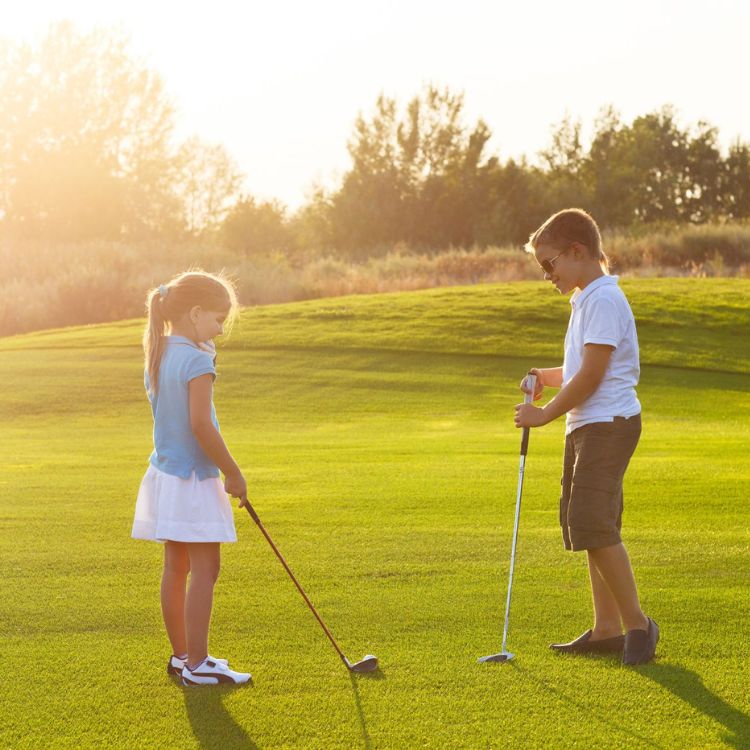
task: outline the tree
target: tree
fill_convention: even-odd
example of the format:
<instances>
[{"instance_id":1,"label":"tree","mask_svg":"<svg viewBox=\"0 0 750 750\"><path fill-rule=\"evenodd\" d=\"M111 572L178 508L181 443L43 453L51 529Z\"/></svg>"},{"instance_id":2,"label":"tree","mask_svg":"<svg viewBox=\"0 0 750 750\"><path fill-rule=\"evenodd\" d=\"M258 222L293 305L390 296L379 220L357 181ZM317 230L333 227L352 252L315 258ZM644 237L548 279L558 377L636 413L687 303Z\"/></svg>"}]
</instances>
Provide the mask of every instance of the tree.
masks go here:
<instances>
[{"instance_id":1,"label":"tree","mask_svg":"<svg viewBox=\"0 0 750 750\"><path fill-rule=\"evenodd\" d=\"M723 186L723 207L725 215L732 219L745 219L750 218L750 144L737 140L730 146L728 155L724 165Z\"/></svg>"},{"instance_id":2,"label":"tree","mask_svg":"<svg viewBox=\"0 0 750 750\"><path fill-rule=\"evenodd\" d=\"M332 221L332 199L328 192L321 185L316 185L311 191L307 202L294 214L289 223L290 230L293 236L293 243L296 251L311 256L315 256L328 252L335 247L335 236Z\"/></svg>"},{"instance_id":3,"label":"tree","mask_svg":"<svg viewBox=\"0 0 750 750\"><path fill-rule=\"evenodd\" d=\"M167 232L197 231L219 220L238 184L238 174L221 147L205 147L193 138L177 151L173 144L174 111L159 76L129 55L127 39L117 30L97 30L83 35L68 22L53 25L38 45L4 43L0 48L0 216L4 232L16 235L71 240L142 235Z\"/></svg>"},{"instance_id":4,"label":"tree","mask_svg":"<svg viewBox=\"0 0 750 750\"><path fill-rule=\"evenodd\" d=\"M582 180L591 191L592 209L603 225L627 227L634 223L669 222L703 222L720 217L724 200L722 196L724 165L717 143L717 130L706 123L700 122L693 128L680 128L673 108L665 107L660 110L635 118L631 125L624 125L615 111L610 108L603 111L597 121L594 138L581 170Z\"/></svg>"},{"instance_id":5,"label":"tree","mask_svg":"<svg viewBox=\"0 0 750 750\"><path fill-rule=\"evenodd\" d=\"M527 240L531 232L539 226L549 215L563 206L572 204L561 203L551 189L551 184L546 173L541 169L530 166L524 158L518 161L510 159L504 165L497 159L491 159L483 175L481 192L485 195L482 216L478 219L475 240L480 246L512 244L521 244Z\"/></svg>"},{"instance_id":6,"label":"tree","mask_svg":"<svg viewBox=\"0 0 750 750\"><path fill-rule=\"evenodd\" d=\"M188 232L196 234L218 228L233 206L240 198L239 191L244 178L222 145L207 145L195 136L182 143L177 153L176 160L178 172L175 188L176 194L183 208L185 226Z\"/></svg>"},{"instance_id":7,"label":"tree","mask_svg":"<svg viewBox=\"0 0 750 750\"><path fill-rule=\"evenodd\" d=\"M592 141L580 170L581 181L586 185L591 197L591 210L603 227L627 227L633 222L639 197L638 193L641 177L632 158L630 130L621 120L620 114L609 105L600 111L595 121Z\"/></svg>"},{"instance_id":8,"label":"tree","mask_svg":"<svg viewBox=\"0 0 750 750\"><path fill-rule=\"evenodd\" d=\"M248 256L255 256L267 254L272 251L290 251L294 244L293 235L287 224L284 207L276 201L258 202L252 197L245 197L232 208L221 227L221 233L224 244L230 249Z\"/></svg>"},{"instance_id":9,"label":"tree","mask_svg":"<svg viewBox=\"0 0 750 750\"><path fill-rule=\"evenodd\" d=\"M483 163L483 151L490 136L489 128L481 120L469 131L462 122L463 96L430 86L409 102L401 116L396 101L380 95L370 120L360 115L355 123L353 136L348 146L353 166L345 175L340 189L331 196L331 221L336 247L366 256L401 240L416 245L437 248L453 244L473 244L477 210L475 201L477 178Z\"/></svg>"},{"instance_id":10,"label":"tree","mask_svg":"<svg viewBox=\"0 0 750 750\"><path fill-rule=\"evenodd\" d=\"M540 155L548 171L565 173L574 176L579 172L584 161L585 155L581 137L582 124L579 120L575 121L571 120L570 116L566 115L560 123L552 127L552 142L548 148L541 151Z\"/></svg>"}]
</instances>

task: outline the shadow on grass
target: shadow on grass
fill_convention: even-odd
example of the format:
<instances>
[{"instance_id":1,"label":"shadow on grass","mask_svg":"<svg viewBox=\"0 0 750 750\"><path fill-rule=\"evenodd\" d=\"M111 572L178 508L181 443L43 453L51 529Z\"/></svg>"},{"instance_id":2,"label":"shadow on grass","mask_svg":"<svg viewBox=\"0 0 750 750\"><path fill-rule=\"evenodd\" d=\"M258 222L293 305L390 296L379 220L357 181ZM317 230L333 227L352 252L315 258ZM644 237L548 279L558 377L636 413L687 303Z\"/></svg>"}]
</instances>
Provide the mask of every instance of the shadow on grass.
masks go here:
<instances>
[{"instance_id":1,"label":"shadow on grass","mask_svg":"<svg viewBox=\"0 0 750 750\"><path fill-rule=\"evenodd\" d=\"M730 734L722 738L728 745L738 748L750 748L750 716L740 711L706 688L700 675L694 671L675 665L655 663L639 668L640 673L645 677L653 680L671 693L709 718L725 727Z\"/></svg>"},{"instance_id":2,"label":"shadow on grass","mask_svg":"<svg viewBox=\"0 0 750 750\"><path fill-rule=\"evenodd\" d=\"M536 684L544 690L558 699L580 710L583 715L589 715L593 719L628 737L632 740L636 740L647 746L658 748L663 747L653 740L635 732L612 718L611 714L602 714L592 710L591 706L573 698L548 682L520 666L514 661L509 661L508 664L526 678ZM619 659L616 661L603 656L591 657L592 658L611 661L615 664L619 663Z\"/></svg>"},{"instance_id":3,"label":"shadow on grass","mask_svg":"<svg viewBox=\"0 0 750 750\"><path fill-rule=\"evenodd\" d=\"M385 674L379 669L371 673L356 676L350 672L349 675L351 682L363 740L363 745L366 750L372 749L372 742L369 735L362 706L358 683L358 679L377 680L381 680L385 679Z\"/></svg>"},{"instance_id":4,"label":"shadow on grass","mask_svg":"<svg viewBox=\"0 0 750 750\"><path fill-rule=\"evenodd\" d=\"M231 692L238 690L247 690L248 686L238 687L183 688L183 692L188 718L194 735L201 747L207 750L234 748L253 750L258 748L243 728L239 726L223 705L223 699Z\"/></svg>"},{"instance_id":5,"label":"shadow on grass","mask_svg":"<svg viewBox=\"0 0 750 750\"><path fill-rule=\"evenodd\" d=\"M669 664L653 663L635 668L642 676L652 680L677 697L713 721L723 726L729 734L721 739L732 747L745 749L750 748L750 716L740 711L706 688L700 674L680 666ZM514 662L509 663L527 678L558 698L590 714L601 722L631 737L654 747L661 747L653 740L642 736L615 721L609 716L598 716L589 706L577 701ZM615 667L620 659L610 658ZM605 659L606 657L599 656L588 658Z\"/></svg>"}]
</instances>

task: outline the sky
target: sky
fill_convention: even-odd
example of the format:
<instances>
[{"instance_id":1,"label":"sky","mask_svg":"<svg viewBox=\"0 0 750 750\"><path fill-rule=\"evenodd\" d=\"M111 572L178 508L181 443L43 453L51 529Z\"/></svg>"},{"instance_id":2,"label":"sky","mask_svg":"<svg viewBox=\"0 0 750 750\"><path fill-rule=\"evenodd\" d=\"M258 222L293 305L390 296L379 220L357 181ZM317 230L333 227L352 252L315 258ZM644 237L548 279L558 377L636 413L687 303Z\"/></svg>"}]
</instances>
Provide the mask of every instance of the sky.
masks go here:
<instances>
[{"instance_id":1,"label":"sky","mask_svg":"<svg viewBox=\"0 0 750 750\"><path fill-rule=\"evenodd\" d=\"M272 0L152 1L28 0L0 5L0 37L31 42L42 37L54 21L69 19L82 31L116 25L129 36L132 55L160 74L177 110L177 138L195 135L210 143L222 143L245 175L245 190L261 200L279 199L293 210L303 204L315 184L334 187L350 165L346 148L357 114L370 114L381 92L403 105L430 83L465 94L464 123L471 128L481 117L494 133L487 151L504 159L526 155L532 160L549 144L551 128L566 116L583 121L584 136L591 133L598 110L612 104L626 121L671 103L683 127L704 120L717 127L723 147L738 137L750 141L750 98L748 92L747 31L750 26L750 3L734 0L691 1L629 0L628 4L583 0L523 3L471 0L346 0Z\"/></svg>"}]
</instances>

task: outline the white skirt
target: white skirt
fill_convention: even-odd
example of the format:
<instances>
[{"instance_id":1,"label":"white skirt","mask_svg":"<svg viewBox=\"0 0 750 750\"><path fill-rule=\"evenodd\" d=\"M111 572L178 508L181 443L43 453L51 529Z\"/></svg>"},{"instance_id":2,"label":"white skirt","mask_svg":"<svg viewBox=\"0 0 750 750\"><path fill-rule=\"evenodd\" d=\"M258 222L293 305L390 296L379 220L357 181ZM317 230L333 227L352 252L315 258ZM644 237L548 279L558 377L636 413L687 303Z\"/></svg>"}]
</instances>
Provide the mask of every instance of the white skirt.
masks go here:
<instances>
[{"instance_id":1,"label":"white skirt","mask_svg":"<svg viewBox=\"0 0 750 750\"><path fill-rule=\"evenodd\" d=\"M162 542L167 540L181 542L233 542L237 540L231 504L219 477L213 477L198 481L194 471L188 480L160 471L150 463L138 491L132 532L132 538Z\"/></svg>"}]
</instances>

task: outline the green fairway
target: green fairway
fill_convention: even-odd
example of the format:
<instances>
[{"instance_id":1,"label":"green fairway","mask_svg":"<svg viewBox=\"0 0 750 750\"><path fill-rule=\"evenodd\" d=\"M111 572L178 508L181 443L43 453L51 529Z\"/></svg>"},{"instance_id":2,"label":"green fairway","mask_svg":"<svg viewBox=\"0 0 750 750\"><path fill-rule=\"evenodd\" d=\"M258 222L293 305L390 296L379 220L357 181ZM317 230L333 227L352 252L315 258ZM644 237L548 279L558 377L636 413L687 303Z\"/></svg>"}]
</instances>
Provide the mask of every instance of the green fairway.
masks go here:
<instances>
[{"instance_id":1,"label":"green fairway","mask_svg":"<svg viewBox=\"0 0 750 750\"><path fill-rule=\"evenodd\" d=\"M557 523L564 420L532 432L527 464L509 643L518 658L505 665L479 665L476 658L500 650L518 471L519 433L512 424L513 406L522 399L517 385L528 367L560 365L569 304L542 283L529 282L335 299L247 310L229 340L220 346L215 401L223 435L248 475L251 502L350 660L376 653L383 670L351 679L258 530L244 511L235 511L239 542L224 546L212 627L211 652L254 674L252 688L185 690L165 675L169 649L158 608L162 546L129 539L135 497L151 448L151 417L142 384L141 320L0 339L2 442L7 457L0 479L0 565L4 575L0 627L5 669L0 689L0 748L750 748L750 627L750 280L677 279L623 281L640 328L644 433L626 478L624 532L645 609L662 627L656 662L641 668L623 668L616 659L557 657L547 643L577 636L590 625L591 612L585 556L564 552Z\"/></svg>"}]
</instances>

